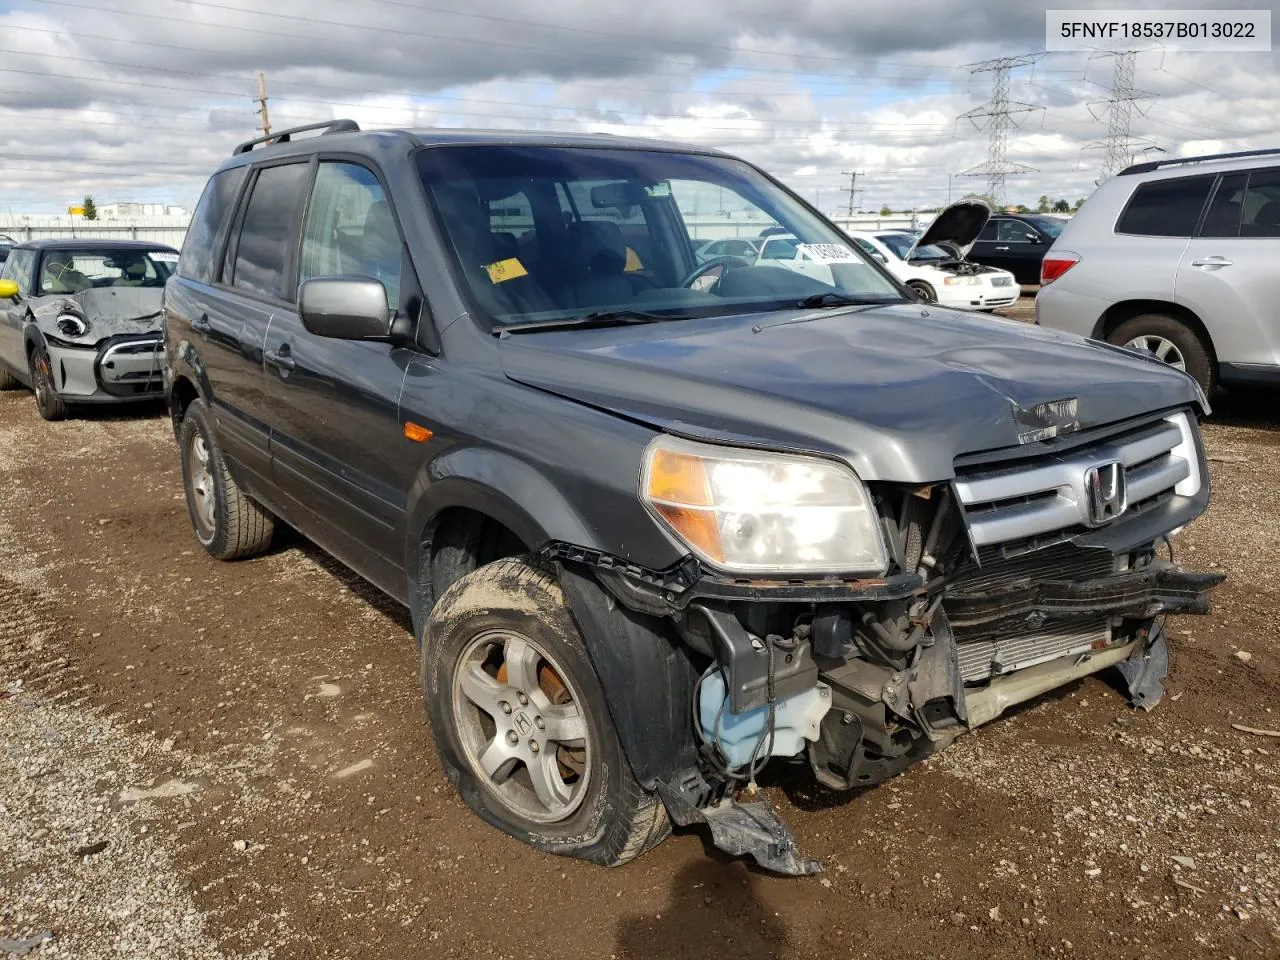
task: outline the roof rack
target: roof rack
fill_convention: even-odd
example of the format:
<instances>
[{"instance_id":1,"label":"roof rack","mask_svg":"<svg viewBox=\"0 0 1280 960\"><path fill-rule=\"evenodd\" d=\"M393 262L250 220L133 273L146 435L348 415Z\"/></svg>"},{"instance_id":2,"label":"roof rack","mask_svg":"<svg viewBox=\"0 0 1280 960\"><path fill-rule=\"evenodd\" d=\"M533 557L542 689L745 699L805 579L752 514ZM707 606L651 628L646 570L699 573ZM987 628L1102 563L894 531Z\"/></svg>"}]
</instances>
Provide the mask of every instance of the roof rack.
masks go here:
<instances>
[{"instance_id":1,"label":"roof rack","mask_svg":"<svg viewBox=\"0 0 1280 960\"><path fill-rule=\"evenodd\" d=\"M360 127L354 120L346 119L335 120L305 125L291 128L241 143L233 150L233 155L239 155L249 152L258 144L272 144L289 142L294 134L317 130L323 130L322 136L335 133L359 131Z\"/></svg>"},{"instance_id":2,"label":"roof rack","mask_svg":"<svg viewBox=\"0 0 1280 960\"><path fill-rule=\"evenodd\" d=\"M1150 172L1165 167L1211 161L1223 160L1261 156L1270 156L1280 154L1280 148L1264 149L1216 154L1145 162L1132 165L1120 171L1119 176Z\"/></svg>"}]
</instances>

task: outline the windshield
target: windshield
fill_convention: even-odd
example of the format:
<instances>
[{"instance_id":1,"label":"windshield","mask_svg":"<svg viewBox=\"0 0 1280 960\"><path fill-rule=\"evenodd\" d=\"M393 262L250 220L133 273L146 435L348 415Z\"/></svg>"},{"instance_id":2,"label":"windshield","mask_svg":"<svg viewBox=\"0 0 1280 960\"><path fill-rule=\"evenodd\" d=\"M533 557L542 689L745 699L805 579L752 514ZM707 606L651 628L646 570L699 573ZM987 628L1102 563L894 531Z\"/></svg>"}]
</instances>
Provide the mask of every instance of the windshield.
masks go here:
<instances>
[{"instance_id":1,"label":"windshield","mask_svg":"<svg viewBox=\"0 0 1280 960\"><path fill-rule=\"evenodd\" d=\"M1026 217L1026 220L1034 226L1037 230L1051 239L1055 239L1060 235L1063 230L1065 225L1063 221L1049 217Z\"/></svg>"},{"instance_id":2,"label":"windshield","mask_svg":"<svg viewBox=\"0 0 1280 960\"><path fill-rule=\"evenodd\" d=\"M511 325L629 310L675 318L794 308L801 299L827 294L860 301L901 301L901 291L833 228L753 168L731 158L661 151L497 145L429 148L418 154L419 169L476 312L492 325ZM757 256L748 245L725 254L734 260L698 259L692 238L727 220L744 230L778 227L785 237L770 238Z\"/></svg>"},{"instance_id":3,"label":"windshield","mask_svg":"<svg viewBox=\"0 0 1280 960\"><path fill-rule=\"evenodd\" d=\"M903 233L880 234L875 238L887 247L899 259L906 260L916 240L912 236ZM950 253L941 247L933 244L917 247L912 256L912 260L945 260L954 259L954 254Z\"/></svg>"},{"instance_id":4,"label":"windshield","mask_svg":"<svg viewBox=\"0 0 1280 960\"><path fill-rule=\"evenodd\" d=\"M162 288L176 266L178 254L170 250L52 249L44 254L40 274L39 294L72 294L95 288L116 287L139 287Z\"/></svg>"}]
</instances>

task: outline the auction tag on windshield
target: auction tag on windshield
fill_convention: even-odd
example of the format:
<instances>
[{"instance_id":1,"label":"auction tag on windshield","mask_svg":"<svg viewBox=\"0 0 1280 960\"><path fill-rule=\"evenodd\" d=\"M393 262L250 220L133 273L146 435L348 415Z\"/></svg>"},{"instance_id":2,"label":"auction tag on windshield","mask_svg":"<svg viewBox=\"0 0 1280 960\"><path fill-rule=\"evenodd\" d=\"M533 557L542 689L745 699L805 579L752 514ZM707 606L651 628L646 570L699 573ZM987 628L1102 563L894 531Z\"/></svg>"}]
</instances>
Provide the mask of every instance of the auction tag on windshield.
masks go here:
<instances>
[{"instance_id":1,"label":"auction tag on windshield","mask_svg":"<svg viewBox=\"0 0 1280 960\"><path fill-rule=\"evenodd\" d=\"M861 262L855 253L849 248L841 244L827 243L806 243L797 245L797 251L810 261L823 263Z\"/></svg>"},{"instance_id":2,"label":"auction tag on windshield","mask_svg":"<svg viewBox=\"0 0 1280 960\"><path fill-rule=\"evenodd\" d=\"M527 271L516 257L503 260L488 264L484 267L493 285L528 275Z\"/></svg>"},{"instance_id":3,"label":"auction tag on windshield","mask_svg":"<svg viewBox=\"0 0 1280 960\"><path fill-rule=\"evenodd\" d=\"M179 254L160 251L150 252L149 256L153 261L161 263L177 263L179 259Z\"/></svg>"}]
</instances>

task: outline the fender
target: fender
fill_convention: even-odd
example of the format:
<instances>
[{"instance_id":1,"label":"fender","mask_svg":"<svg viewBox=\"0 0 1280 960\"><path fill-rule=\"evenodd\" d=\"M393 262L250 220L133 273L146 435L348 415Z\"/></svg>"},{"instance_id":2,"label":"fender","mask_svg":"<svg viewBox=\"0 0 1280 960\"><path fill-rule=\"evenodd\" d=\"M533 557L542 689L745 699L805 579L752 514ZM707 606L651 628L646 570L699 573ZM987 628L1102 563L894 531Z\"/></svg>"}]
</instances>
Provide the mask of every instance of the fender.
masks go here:
<instances>
[{"instance_id":1,"label":"fender","mask_svg":"<svg viewBox=\"0 0 1280 960\"><path fill-rule=\"evenodd\" d=\"M669 781L684 770L696 769L698 757L693 728L693 698L699 675L686 647L661 629L664 621L623 608L582 566L564 562L559 565L559 581L601 683L617 733L636 776L646 789L655 790L659 781Z\"/></svg>"},{"instance_id":2,"label":"fender","mask_svg":"<svg viewBox=\"0 0 1280 960\"><path fill-rule=\"evenodd\" d=\"M24 334L24 350L28 358L34 347L47 348L46 337L29 313L24 323L25 327Z\"/></svg>"}]
</instances>

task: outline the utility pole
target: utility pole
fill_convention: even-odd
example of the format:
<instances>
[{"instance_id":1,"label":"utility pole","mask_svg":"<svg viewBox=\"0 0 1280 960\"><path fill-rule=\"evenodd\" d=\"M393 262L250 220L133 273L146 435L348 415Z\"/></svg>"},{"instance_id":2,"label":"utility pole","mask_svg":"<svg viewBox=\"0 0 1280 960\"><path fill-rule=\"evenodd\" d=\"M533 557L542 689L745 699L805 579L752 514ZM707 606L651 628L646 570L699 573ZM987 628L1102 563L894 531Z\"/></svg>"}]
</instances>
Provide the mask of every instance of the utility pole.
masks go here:
<instances>
[{"instance_id":1,"label":"utility pole","mask_svg":"<svg viewBox=\"0 0 1280 960\"><path fill-rule=\"evenodd\" d=\"M1003 204L1006 178L1008 174L1033 172L1033 167L1007 160L1008 132L1010 127L1018 124L1012 119L1016 115L1042 110L1042 106L1009 100L1010 74L1014 69L1032 65L1044 55L1043 53L1000 58L967 65L972 76L991 72L993 80L992 98L982 105L961 115L958 119L969 119L978 130L985 128L988 134L988 161L961 172L961 176L984 177L987 181L987 194L997 209Z\"/></svg>"},{"instance_id":2,"label":"utility pole","mask_svg":"<svg viewBox=\"0 0 1280 960\"><path fill-rule=\"evenodd\" d=\"M848 190L848 217L852 218L854 214L856 184L858 176L862 175L863 171L842 171L842 175L850 176L850 182Z\"/></svg>"},{"instance_id":3,"label":"utility pole","mask_svg":"<svg viewBox=\"0 0 1280 960\"><path fill-rule=\"evenodd\" d=\"M1104 149L1102 173L1098 183L1110 178L1132 162L1136 147L1152 141L1132 137L1131 131L1134 114L1145 113L1139 102L1152 98L1150 94L1136 91L1134 85L1137 50L1101 53L1095 56L1114 58L1110 98L1089 104L1090 111L1097 120L1102 118L1094 109L1100 105L1108 120L1108 131L1105 140L1090 145Z\"/></svg>"},{"instance_id":4,"label":"utility pole","mask_svg":"<svg viewBox=\"0 0 1280 960\"><path fill-rule=\"evenodd\" d=\"M259 108L258 112L260 117L262 130L264 136L270 136L270 125L268 113L265 77L264 72L259 72L258 83L258 94L257 101L259 104Z\"/></svg>"}]
</instances>

